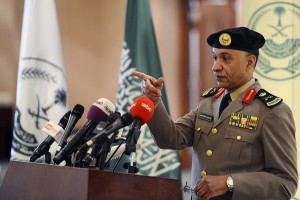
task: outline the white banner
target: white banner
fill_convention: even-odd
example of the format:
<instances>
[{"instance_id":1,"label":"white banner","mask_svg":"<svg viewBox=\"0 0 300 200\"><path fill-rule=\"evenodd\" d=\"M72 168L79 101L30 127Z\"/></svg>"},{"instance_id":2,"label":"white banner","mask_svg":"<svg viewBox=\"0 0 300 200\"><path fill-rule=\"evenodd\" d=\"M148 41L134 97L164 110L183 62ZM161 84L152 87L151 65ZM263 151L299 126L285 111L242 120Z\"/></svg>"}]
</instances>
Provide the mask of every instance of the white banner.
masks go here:
<instances>
[{"instance_id":1,"label":"white banner","mask_svg":"<svg viewBox=\"0 0 300 200\"><path fill-rule=\"evenodd\" d=\"M299 130L300 118L300 105L299 103L300 95L299 91L300 79L300 0L283 0L279 1L269 0L257 1L243 0L242 2L241 16L238 18L242 19L242 26L246 26L261 33L265 36L266 41L265 45L260 52L260 57L255 71L255 75L260 81L263 87L273 94L282 98L291 108L293 112L296 126L296 130ZM296 133L298 150L298 169L300 166L300 159L299 155L300 145L300 141L299 134ZM298 190L295 199L300 199L300 190Z\"/></svg>"},{"instance_id":2,"label":"white banner","mask_svg":"<svg viewBox=\"0 0 300 200\"><path fill-rule=\"evenodd\" d=\"M56 9L55 0L25 0L24 9L22 33L19 62L19 66L17 83L16 106L12 148L11 155L11 159L15 160L28 161L33 151L44 139L47 135L41 130L44 124L50 120L58 123L60 119L67 111L67 97L66 78L63 61L59 29ZM51 147L50 151L54 151L55 147Z\"/></svg>"}]
</instances>

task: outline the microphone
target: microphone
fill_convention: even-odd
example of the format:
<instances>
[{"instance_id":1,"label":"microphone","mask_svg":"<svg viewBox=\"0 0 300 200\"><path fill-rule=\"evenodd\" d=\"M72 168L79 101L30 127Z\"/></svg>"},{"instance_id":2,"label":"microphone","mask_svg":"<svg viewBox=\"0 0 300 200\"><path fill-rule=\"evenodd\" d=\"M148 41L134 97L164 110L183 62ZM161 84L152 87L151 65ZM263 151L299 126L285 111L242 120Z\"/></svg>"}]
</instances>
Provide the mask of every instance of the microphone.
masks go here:
<instances>
[{"instance_id":1,"label":"microphone","mask_svg":"<svg viewBox=\"0 0 300 200\"><path fill-rule=\"evenodd\" d=\"M130 128L126 137L126 145L124 153L128 155L132 152L135 151L135 146L139 137L140 133L140 129L142 125L148 122L151 118L154 112L154 105L152 101L148 98L146 96L142 96L137 99L136 100L130 109L129 113L135 118Z\"/></svg>"},{"instance_id":2,"label":"microphone","mask_svg":"<svg viewBox=\"0 0 300 200\"><path fill-rule=\"evenodd\" d=\"M130 128L126 137L126 143L124 153L128 155L130 155L130 162L126 163L122 166L126 169L128 169L128 173L136 173L139 171L136 160L136 145L140 135L141 129L140 131L141 126L149 121L152 116L154 112L154 105L152 101L148 98L144 96L142 96L137 99L136 100L132 106L129 111L135 119Z\"/></svg>"},{"instance_id":3,"label":"microphone","mask_svg":"<svg viewBox=\"0 0 300 200\"><path fill-rule=\"evenodd\" d=\"M154 112L154 103L150 99L145 96L142 96L135 100L129 111L136 120L141 120L142 124L142 125L148 122L151 118Z\"/></svg>"},{"instance_id":4,"label":"microphone","mask_svg":"<svg viewBox=\"0 0 300 200\"><path fill-rule=\"evenodd\" d=\"M59 138L59 134L61 134L63 130L60 130L65 128L67 124L71 111L68 111L60 120L57 126L55 123L49 121L49 122L45 124L42 130L46 132L48 135L45 139L34 151L31 157L30 158L30 162L34 162L37 159L43 155L44 155L49 151L50 147L53 143L58 136Z\"/></svg>"},{"instance_id":5,"label":"microphone","mask_svg":"<svg viewBox=\"0 0 300 200\"><path fill-rule=\"evenodd\" d=\"M68 158L72 153L76 151L76 148L80 145L82 141L85 136L91 134L92 132L100 121L106 121L108 116L109 115L115 111L115 106L108 100L104 98L102 98L93 103L88 112L87 117L88 120L84 125L74 136L71 141L67 143L65 147L53 158L54 163L59 164L64 160Z\"/></svg>"},{"instance_id":6,"label":"microphone","mask_svg":"<svg viewBox=\"0 0 300 200\"><path fill-rule=\"evenodd\" d=\"M134 119L132 115L129 113L125 113L114 122L110 125L108 126L104 129L97 135L92 138L84 144L81 148L83 149L91 146L95 143L100 143L104 141L108 135L132 123Z\"/></svg>"},{"instance_id":7,"label":"microphone","mask_svg":"<svg viewBox=\"0 0 300 200\"><path fill-rule=\"evenodd\" d=\"M67 125L65 129L65 131L58 145L56 150L56 154L61 151L61 150L65 145L67 142L66 143L66 138L69 136L73 129L76 124L80 118L81 118L84 111L84 107L82 105L78 104L76 104L71 112Z\"/></svg>"},{"instance_id":8,"label":"microphone","mask_svg":"<svg viewBox=\"0 0 300 200\"><path fill-rule=\"evenodd\" d=\"M121 116L120 112L116 111L115 112L109 115L107 119L107 122L100 122L97 126L92 133L93 135L94 136L98 134L99 133L101 133L101 131L110 125L115 121Z\"/></svg>"},{"instance_id":9,"label":"microphone","mask_svg":"<svg viewBox=\"0 0 300 200\"><path fill-rule=\"evenodd\" d=\"M94 159L94 158L100 154L100 150L102 155L106 153L106 150L103 154L104 147L97 143L95 144L87 150L86 154L82 160L82 161L84 165L85 166L89 165ZM99 132L100 134L102 130L107 127L119 118L121 114L117 111L115 111L115 112L109 115L107 121L105 125L101 126L98 125L96 128L93 132L96 136ZM109 138L111 139L106 138L107 143L109 143L109 147L114 138ZM83 147L81 150L84 149ZM103 155L103 156L107 157L104 155ZM107 151L109 150L108 148Z\"/></svg>"},{"instance_id":10,"label":"microphone","mask_svg":"<svg viewBox=\"0 0 300 200\"><path fill-rule=\"evenodd\" d=\"M103 142L106 138L107 136L116 131L127 126L133 122L133 116L129 113L125 113L120 117L113 123L101 131L101 133L100 133L85 143L82 148L90 147L91 146L95 143L99 143Z\"/></svg>"}]
</instances>

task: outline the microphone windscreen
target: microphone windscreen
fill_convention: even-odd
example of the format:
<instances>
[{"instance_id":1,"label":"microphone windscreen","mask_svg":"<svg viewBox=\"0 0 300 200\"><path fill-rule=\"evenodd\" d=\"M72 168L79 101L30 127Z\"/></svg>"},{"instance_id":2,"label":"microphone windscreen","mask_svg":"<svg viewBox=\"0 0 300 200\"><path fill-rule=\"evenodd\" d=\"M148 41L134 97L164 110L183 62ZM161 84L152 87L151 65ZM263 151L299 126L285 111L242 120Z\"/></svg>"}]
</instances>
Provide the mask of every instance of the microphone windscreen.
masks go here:
<instances>
[{"instance_id":1,"label":"microphone windscreen","mask_svg":"<svg viewBox=\"0 0 300 200\"><path fill-rule=\"evenodd\" d=\"M154 103L150 99L145 96L142 96L137 99L136 99L134 103L130 109L129 113L135 118L137 118L141 120L143 124L148 122L152 116L154 112Z\"/></svg>"},{"instance_id":2,"label":"microphone windscreen","mask_svg":"<svg viewBox=\"0 0 300 200\"><path fill-rule=\"evenodd\" d=\"M83 113L84 113L84 107L82 105L78 104L76 104L73 109L72 112L72 114L76 116L77 118L81 118Z\"/></svg>"},{"instance_id":3,"label":"microphone windscreen","mask_svg":"<svg viewBox=\"0 0 300 200\"><path fill-rule=\"evenodd\" d=\"M115 112L115 106L108 100L104 98L102 98L93 103L93 104L88 111L87 115L87 119L97 124L101 121L107 121L107 117L114 112Z\"/></svg>"}]
</instances>

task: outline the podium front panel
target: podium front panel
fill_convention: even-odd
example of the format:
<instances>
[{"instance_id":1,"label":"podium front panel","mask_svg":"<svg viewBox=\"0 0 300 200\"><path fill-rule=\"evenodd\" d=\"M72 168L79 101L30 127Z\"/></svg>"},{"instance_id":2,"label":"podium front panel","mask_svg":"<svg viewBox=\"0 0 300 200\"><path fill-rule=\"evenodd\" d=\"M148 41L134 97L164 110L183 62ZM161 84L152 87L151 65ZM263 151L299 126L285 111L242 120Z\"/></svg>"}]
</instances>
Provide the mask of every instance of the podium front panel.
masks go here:
<instances>
[{"instance_id":1,"label":"podium front panel","mask_svg":"<svg viewBox=\"0 0 300 200\"><path fill-rule=\"evenodd\" d=\"M50 200L56 199L85 200L103 199L114 200L133 200L137 199L142 200L164 200L169 199L176 200L181 199L180 186L178 180L164 178L145 176L133 174L120 173L87 169L67 167L25 162L11 161L9 164L8 168L0 189L0 199L29 200L37 199Z\"/></svg>"}]
</instances>

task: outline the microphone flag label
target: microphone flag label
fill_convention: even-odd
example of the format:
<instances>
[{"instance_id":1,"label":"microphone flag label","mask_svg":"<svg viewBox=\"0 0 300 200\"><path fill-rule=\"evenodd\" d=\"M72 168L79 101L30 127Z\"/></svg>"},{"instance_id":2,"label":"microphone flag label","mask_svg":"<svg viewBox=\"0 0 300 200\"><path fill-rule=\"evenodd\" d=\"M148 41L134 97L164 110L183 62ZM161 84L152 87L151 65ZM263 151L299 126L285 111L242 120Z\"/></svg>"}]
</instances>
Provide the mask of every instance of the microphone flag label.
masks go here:
<instances>
[{"instance_id":1,"label":"microphone flag label","mask_svg":"<svg viewBox=\"0 0 300 200\"><path fill-rule=\"evenodd\" d=\"M47 136L42 130L44 124L50 120L57 122L67 111L67 97L66 78L63 61L62 54L60 36L56 10L55 0L44 1L36 0L25 0L20 51L17 85L16 104L11 155L12 160L28 161L34 150ZM49 150L53 154L56 148L53 144Z\"/></svg>"},{"instance_id":2,"label":"microphone flag label","mask_svg":"<svg viewBox=\"0 0 300 200\"><path fill-rule=\"evenodd\" d=\"M62 136L64 133L64 129L55 123L51 121L49 121L49 122L45 124L42 128L42 129L45 133L49 135L53 138L55 139L56 143L60 143L58 142L60 141Z\"/></svg>"},{"instance_id":3,"label":"microphone flag label","mask_svg":"<svg viewBox=\"0 0 300 200\"><path fill-rule=\"evenodd\" d=\"M137 77L131 76L132 72L136 70L142 72L146 73L154 77L158 77L162 76L162 72L152 19L149 1L147 0L128 0L127 4L125 32L125 38L123 44L119 80L116 108L121 112L127 112L134 103L135 100L142 95L140 88L141 81ZM136 160L139 168L139 174L151 176L156 176L181 180L181 172L178 152L173 150L164 150L159 148L155 143L148 126L146 124L141 127L140 136L138 142L142 146L141 150L137 151L137 156ZM168 103L165 88L164 86L163 91L162 99L167 109L168 109ZM126 172L120 164L116 170ZM122 157L121 163L127 162L126 158ZM128 127L126 127L123 133L127 133ZM111 167L115 166L114 162L111 162ZM132 19L137 19L133 21Z\"/></svg>"}]
</instances>

